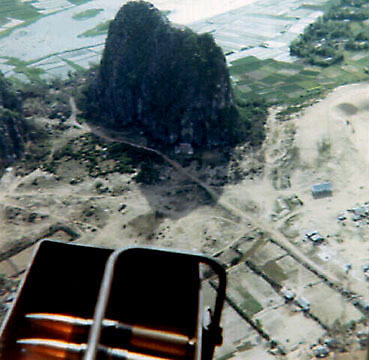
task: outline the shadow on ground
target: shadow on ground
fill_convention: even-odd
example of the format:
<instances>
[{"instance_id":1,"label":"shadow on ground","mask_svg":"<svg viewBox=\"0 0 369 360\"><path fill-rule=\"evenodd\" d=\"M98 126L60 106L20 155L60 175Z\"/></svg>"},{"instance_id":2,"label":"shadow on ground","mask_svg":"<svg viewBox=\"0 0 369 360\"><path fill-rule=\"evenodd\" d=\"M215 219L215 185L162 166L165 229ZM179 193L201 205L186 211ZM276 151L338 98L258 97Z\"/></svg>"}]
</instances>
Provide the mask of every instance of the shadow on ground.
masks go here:
<instances>
[{"instance_id":1,"label":"shadow on ground","mask_svg":"<svg viewBox=\"0 0 369 360\"><path fill-rule=\"evenodd\" d=\"M194 158L170 158L175 162L176 168L164 160L160 165L154 165L154 170L157 171L157 181L152 184L139 184L140 190L150 206L151 212L139 216L133 219L129 224L139 233L150 239L160 225L165 219L178 220L185 217L198 208L204 206L216 206L217 203L223 192L223 187L227 181L229 168L229 157L219 151L198 153Z\"/></svg>"}]
</instances>

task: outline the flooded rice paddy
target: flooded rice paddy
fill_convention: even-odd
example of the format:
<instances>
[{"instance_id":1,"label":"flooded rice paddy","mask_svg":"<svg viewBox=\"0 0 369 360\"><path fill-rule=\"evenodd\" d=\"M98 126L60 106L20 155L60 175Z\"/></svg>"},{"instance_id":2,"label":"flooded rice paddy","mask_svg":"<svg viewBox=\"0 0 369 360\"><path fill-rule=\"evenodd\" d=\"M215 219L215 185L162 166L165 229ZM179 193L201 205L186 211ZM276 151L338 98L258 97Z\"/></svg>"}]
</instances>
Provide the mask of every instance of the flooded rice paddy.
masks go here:
<instances>
[{"instance_id":1,"label":"flooded rice paddy","mask_svg":"<svg viewBox=\"0 0 369 360\"><path fill-rule=\"evenodd\" d=\"M167 0L153 0L154 5L167 13L170 20L188 26L198 33L210 32L226 54L229 62L242 57L253 56L261 59L270 58L283 61L291 61L288 44L310 23L322 14L321 8L328 0L311 0L307 3L303 0L285 0L278 2L271 0ZM84 33L113 18L124 2L115 0L93 0L80 5L74 5L75 1L59 0L39 0L31 4L43 17L26 26L20 26L20 22L12 18L0 28L0 32L13 24L17 27L8 35L0 38L0 68L7 76L14 75L14 66L7 64L5 57L12 57L26 62L26 66L43 69L45 77L56 76L65 77L68 73L81 67L88 68L91 64L99 62L105 41L106 33L94 36L83 36ZM91 9L103 9L87 19L75 19L76 15Z\"/></svg>"}]
</instances>

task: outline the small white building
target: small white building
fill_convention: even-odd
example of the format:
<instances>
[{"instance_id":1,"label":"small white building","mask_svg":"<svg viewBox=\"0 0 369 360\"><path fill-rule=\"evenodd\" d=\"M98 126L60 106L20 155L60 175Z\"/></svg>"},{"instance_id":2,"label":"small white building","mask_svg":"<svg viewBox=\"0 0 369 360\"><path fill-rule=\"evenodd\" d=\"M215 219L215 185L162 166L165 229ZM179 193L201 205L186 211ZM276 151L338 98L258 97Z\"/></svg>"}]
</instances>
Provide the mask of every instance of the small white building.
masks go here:
<instances>
[{"instance_id":1,"label":"small white building","mask_svg":"<svg viewBox=\"0 0 369 360\"><path fill-rule=\"evenodd\" d=\"M311 189L313 197L315 198L319 198L328 196L332 196L333 190L332 184L329 180L328 182L321 183L313 185Z\"/></svg>"}]
</instances>

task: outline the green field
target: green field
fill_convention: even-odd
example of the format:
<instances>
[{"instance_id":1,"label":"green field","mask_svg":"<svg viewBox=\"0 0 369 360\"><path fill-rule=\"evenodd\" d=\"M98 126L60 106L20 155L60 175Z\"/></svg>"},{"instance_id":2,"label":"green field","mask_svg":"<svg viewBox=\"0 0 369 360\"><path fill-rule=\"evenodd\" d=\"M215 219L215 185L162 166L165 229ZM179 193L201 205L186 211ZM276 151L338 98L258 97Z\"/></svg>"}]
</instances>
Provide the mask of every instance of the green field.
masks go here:
<instances>
[{"instance_id":1,"label":"green field","mask_svg":"<svg viewBox=\"0 0 369 360\"><path fill-rule=\"evenodd\" d=\"M263 269L268 276L276 282L280 284L281 283L287 279L288 277L280 266L274 262L269 262L263 266Z\"/></svg>"},{"instance_id":2,"label":"green field","mask_svg":"<svg viewBox=\"0 0 369 360\"><path fill-rule=\"evenodd\" d=\"M89 2L90 1L92 0L68 0L69 2L75 5L81 5Z\"/></svg>"},{"instance_id":3,"label":"green field","mask_svg":"<svg viewBox=\"0 0 369 360\"><path fill-rule=\"evenodd\" d=\"M27 21L40 17L40 15L37 10L31 4L23 2L19 0L2 0L0 8L0 25L5 23L8 17L20 20Z\"/></svg>"},{"instance_id":4,"label":"green field","mask_svg":"<svg viewBox=\"0 0 369 360\"><path fill-rule=\"evenodd\" d=\"M32 61L30 62L26 62L16 58L12 57L0 57L2 59L6 59L6 60L5 64L9 65L14 66L14 72L18 74L23 74L30 81L41 81L41 77L45 72L43 69L30 66L31 64L32 66Z\"/></svg>"},{"instance_id":5,"label":"green field","mask_svg":"<svg viewBox=\"0 0 369 360\"><path fill-rule=\"evenodd\" d=\"M106 34L108 31L110 23L113 20L107 20L106 22L98 24L97 26L77 36L80 37L91 37Z\"/></svg>"},{"instance_id":6,"label":"green field","mask_svg":"<svg viewBox=\"0 0 369 360\"><path fill-rule=\"evenodd\" d=\"M73 14L73 19L78 20L85 20L94 17L99 14L99 13L103 11L103 9L90 9L83 11L74 15Z\"/></svg>"},{"instance_id":7,"label":"green field","mask_svg":"<svg viewBox=\"0 0 369 360\"><path fill-rule=\"evenodd\" d=\"M240 305L243 310L251 317L252 316L263 309L261 305L247 290L242 287L236 287L237 291L241 294L243 298L243 302Z\"/></svg>"},{"instance_id":8,"label":"green field","mask_svg":"<svg viewBox=\"0 0 369 360\"><path fill-rule=\"evenodd\" d=\"M11 28L0 31L0 38L9 35L12 31L20 26L26 26L37 20L43 16L29 3L25 3L20 0L1 0L0 9L0 27L6 24L10 18L23 21L20 25L15 26Z\"/></svg>"},{"instance_id":9,"label":"green field","mask_svg":"<svg viewBox=\"0 0 369 360\"><path fill-rule=\"evenodd\" d=\"M351 83L368 80L369 78L367 67L369 63L369 54L354 52L352 53L346 52L346 59L343 63L327 67L321 67L308 65L300 63L289 63L279 62L272 59L260 60L252 56L233 61L229 70L233 80L236 95L242 99L246 99L254 95L261 95L271 104L276 104L295 105L303 103L307 100L322 95L325 91L341 85Z\"/></svg>"},{"instance_id":10,"label":"green field","mask_svg":"<svg viewBox=\"0 0 369 360\"><path fill-rule=\"evenodd\" d=\"M61 58L65 63L72 67L75 71L80 72L82 71L82 73L85 69L81 66L72 61L65 58Z\"/></svg>"}]
</instances>

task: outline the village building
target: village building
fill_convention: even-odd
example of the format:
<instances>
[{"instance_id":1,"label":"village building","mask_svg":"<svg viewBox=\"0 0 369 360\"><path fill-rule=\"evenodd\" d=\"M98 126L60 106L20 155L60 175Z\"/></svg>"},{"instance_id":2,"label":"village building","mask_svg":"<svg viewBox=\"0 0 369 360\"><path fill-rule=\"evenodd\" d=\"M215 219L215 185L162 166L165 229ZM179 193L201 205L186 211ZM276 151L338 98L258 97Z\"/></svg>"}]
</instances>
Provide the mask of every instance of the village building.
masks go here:
<instances>
[{"instance_id":1,"label":"village building","mask_svg":"<svg viewBox=\"0 0 369 360\"><path fill-rule=\"evenodd\" d=\"M324 358L329 356L329 349L325 346L319 346L314 349L314 353L315 357L320 358Z\"/></svg>"},{"instance_id":2,"label":"village building","mask_svg":"<svg viewBox=\"0 0 369 360\"><path fill-rule=\"evenodd\" d=\"M194 154L194 150L191 144L189 143L181 143L175 147L175 152L176 154L187 155L192 155Z\"/></svg>"},{"instance_id":3,"label":"village building","mask_svg":"<svg viewBox=\"0 0 369 360\"><path fill-rule=\"evenodd\" d=\"M321 183L313 185L311 189L313 197L316 198L321 198L323 197L332 196L333 190L332 184L329 180L328 182Z\"/></svg>"},{"instance_id":4,"label":"village building","mask_svg":"<svg viewBox=\"0 0 369 360\"><path fill-rule=\"evenodd\" d=\"M296 303L303 311L308 312L310 309L310 302L307 300L301 297L300 297L296 299Z\"/></svg>"},{"instance_id":5,"label":"village building","mask_svg":"<svg viewBox=\"0 0 369 360\"><path fill-rule=\"evenodd\" d=\"M286 302L291 301L295 298L295 293L291 290L287 288L282 288L281 291L281 293Z\"/></svg>"}]
</instances>

